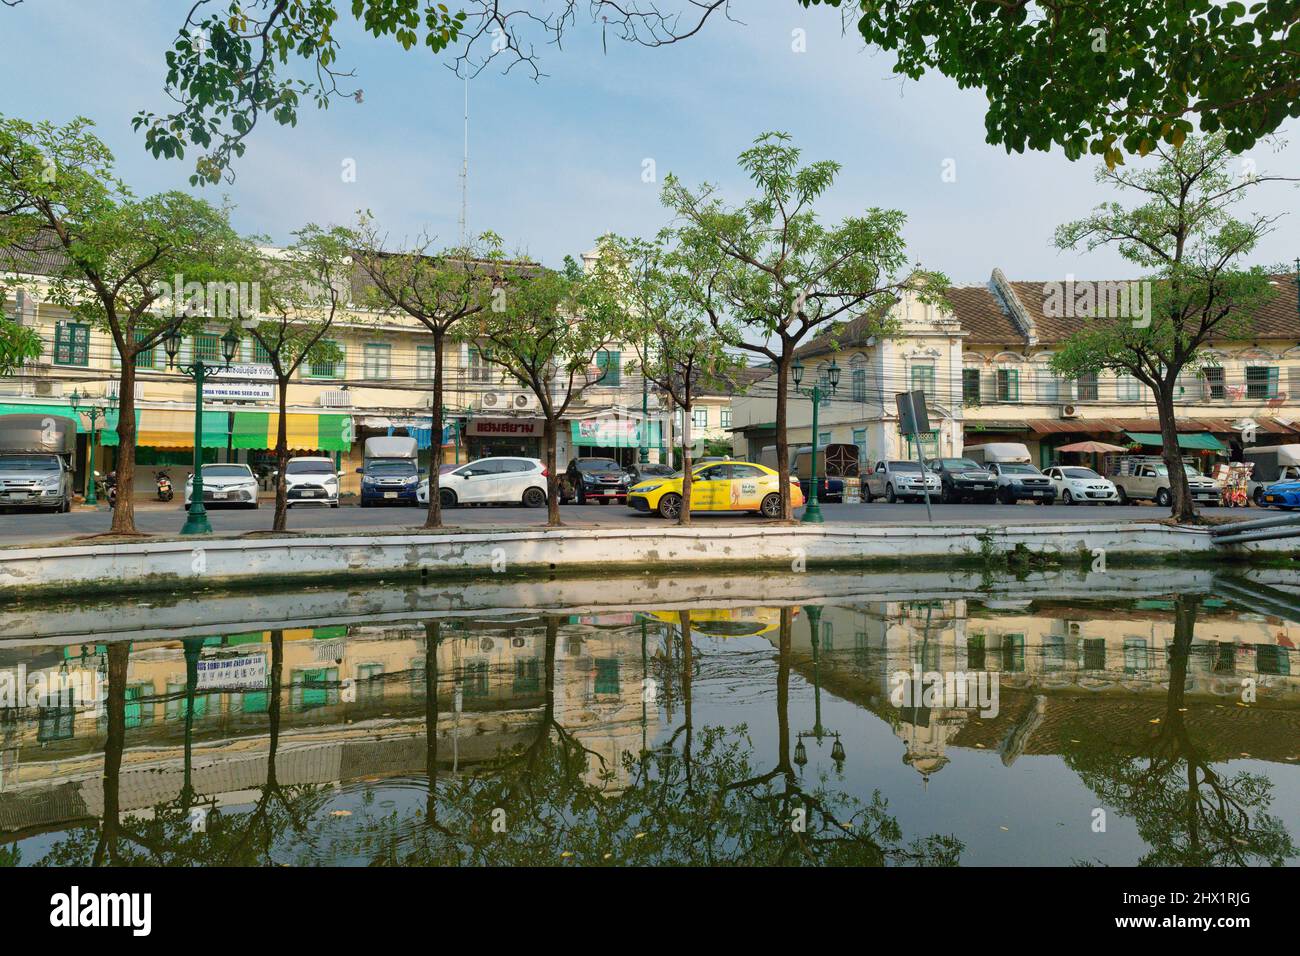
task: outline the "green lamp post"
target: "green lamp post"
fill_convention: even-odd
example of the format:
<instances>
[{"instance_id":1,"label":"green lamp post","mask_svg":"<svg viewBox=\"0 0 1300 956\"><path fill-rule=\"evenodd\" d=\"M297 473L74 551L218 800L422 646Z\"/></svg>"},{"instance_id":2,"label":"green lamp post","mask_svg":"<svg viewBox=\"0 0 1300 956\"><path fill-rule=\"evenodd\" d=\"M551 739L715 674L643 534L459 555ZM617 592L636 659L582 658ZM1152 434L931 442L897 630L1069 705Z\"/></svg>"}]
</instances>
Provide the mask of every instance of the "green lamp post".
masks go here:
<instances>
[{"instance_id":1,"label":"green lamp post","mask_svg":"<svg viewBox=\"0 0 1300 956\"><path fill-rule=\"evenodd\" d=\"M97 422L102 416L107 427L108 412L116 407L116 399L113 395L108 397L103 407L98 403L90 403L83 412L80 408L82 397L76 389L69 398L69 404L74 414L85 416L90 424L90 433L88 441L88 457L86 483L84 498L85 505L97 506L97 490L95 480L95 448L97 432Z\"/></svg>"},{"instance_id":2,"label":"green lamp post","mask_svg":"<svg viewBox=\"0 0 1300 956\"><path fill-rule=\"evenodd\" d=\"M813 729L797 733L797 741L793 761L802 769L808 762L807 748L804 742L805 738L813 739L820 746L827 736L833 738L831 757L836 767L837 772L842 772L847 755L838 732L829 730L823 726L821 711L819 661L820 627L822 607L818 605L809 605L804 608L809 622L812 654L813 658L813 675L815 708Z\"/></svg>"},{"instance_id":3,"label":"green lamp post","mask_svg":"<svg viewBox=\"0 0 1300 956\"><path fill-rule=\"evenodd\" d=\"M812 403L812 435L811 488L802 521L809 523L823 523L824 519L820 508L817 487L818 417L819 406L824 402L828 402L830 395L836 391L840 380L840 369L832 358L825 377L820 378L808 390L800 387L804 369L802 362L797 359L791 369L793 381L797 391L811 399Z\"/></svg>"},{"instance_id":4,"label":"green lamp post","mask_svg":"<svg viewBox=\"0 0 1300 956\"><path fill-rule=\"evenodd\" d=\"M181 531L182 535L211 534L212 530L203 501L202 458L203 388L206 377L227 369L231 367L240 342L240 336L233 326L220 339L224 364L218 365L207 363L196 354L191 365L178 367L180 371L195 381L195 417L193 481L186 521ZM182 335L179 326L173 326L164 339L164 345L168 358L168 368L176 367L176 357L180 350Z\"/></svg>"}]
</instances>

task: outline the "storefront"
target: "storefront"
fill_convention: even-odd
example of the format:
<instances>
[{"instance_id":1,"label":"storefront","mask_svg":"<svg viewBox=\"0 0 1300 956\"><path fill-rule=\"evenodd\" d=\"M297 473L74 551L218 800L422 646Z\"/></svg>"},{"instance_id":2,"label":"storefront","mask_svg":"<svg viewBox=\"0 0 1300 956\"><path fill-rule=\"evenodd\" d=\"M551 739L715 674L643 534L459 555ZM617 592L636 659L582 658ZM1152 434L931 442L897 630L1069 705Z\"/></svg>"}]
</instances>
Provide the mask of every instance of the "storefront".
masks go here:
<instances>
[{"instance_id":1,"label":"storefront","mask_svg":"<svg viewBox=\"0 0 1300 956\"><path fill-rule=\"evenodd\" d=\"M465 425L466 460L470 461L485 457L500 456L516 456L543 459L544 420L539 418L471 418Z\"/></svg>"},{"instance_id":2,"label":"storefront","mask_svg":"<svg viewBox=\"0 0 1300 956\"><path fill-rule=\"evenodd\" d=\"M614 459L624 466L632 465L639 457L641 448L659 448L662 443L660 424L657 420L644 420L637 418L610 416L598 416L570 422L570 438L574 457L601 457Z\"/></svg>"}]
</instances>

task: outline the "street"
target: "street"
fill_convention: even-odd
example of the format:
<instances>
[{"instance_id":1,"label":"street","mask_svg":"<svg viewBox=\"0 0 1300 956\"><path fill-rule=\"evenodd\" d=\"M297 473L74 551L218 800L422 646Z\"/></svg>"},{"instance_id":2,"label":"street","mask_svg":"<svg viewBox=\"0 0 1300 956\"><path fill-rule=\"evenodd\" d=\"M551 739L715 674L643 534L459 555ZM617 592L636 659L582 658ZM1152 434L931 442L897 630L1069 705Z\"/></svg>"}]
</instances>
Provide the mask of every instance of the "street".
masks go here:
<instances>
[{"instance_id":1,"label":"street","mask_svg":"<svg viewBox=\"0 0 1300 956\"><path fill-rule=\"evenodd\" d=\"M1015 522L1157 521L1168 517L1168 510L1150 505L1112 506L1021 505L933 505L933 521L939 524L1004 524ZM300 507L289 510L288 529L313 532L416 529L423 523L423 508L390 508L362 509L346 502L340 508ZM83 509L67 514L19 513L0 515L0 545L48 543L109 530L112 513L103 506L97 511ZM925 504L822 504L825 522L863 525L925 523ZM538 527L546 525L546 510L499 506L470 506L444 511L444 525L463 528ZM656 517L635 513L624 505L562 505L561 516L566 525L584 527L667 527L667 523ZM209 507L208 515L215 532L247 532L270 529L274 506L264 499L258 510L229 510ZM179 504L144 500L136 504L136 524L140 531L152 534L177 534L184 522L184 512ZM699 526L762 522L756 515L729 513L696 513L692 518ZM1249 519L1279 512L1256 509L1215 508L1202 509L1205 516Z\"/></svg>"}]
</instances>

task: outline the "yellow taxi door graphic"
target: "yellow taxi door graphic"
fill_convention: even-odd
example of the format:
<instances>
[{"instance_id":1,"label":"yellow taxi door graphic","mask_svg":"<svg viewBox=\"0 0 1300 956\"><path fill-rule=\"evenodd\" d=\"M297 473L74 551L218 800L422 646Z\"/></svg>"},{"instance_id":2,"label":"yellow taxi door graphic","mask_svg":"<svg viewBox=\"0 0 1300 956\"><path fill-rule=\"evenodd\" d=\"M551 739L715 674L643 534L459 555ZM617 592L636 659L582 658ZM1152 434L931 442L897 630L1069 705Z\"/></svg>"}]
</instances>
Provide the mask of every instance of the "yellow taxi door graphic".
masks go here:
<instances>
[{"instance_id":1,"label":"yellow taxi door graphic","mask_svg":"<svg viewBox=\"0 0 1300 956\"><path fill-rule=\"evenodd\" d=\"M766 486L773 484L772 480L756 467L745 465L731 465L730 469L731 475L729 483L730 510L757 510L765 493L769 490Z\"/></svg>"}]
</instances>

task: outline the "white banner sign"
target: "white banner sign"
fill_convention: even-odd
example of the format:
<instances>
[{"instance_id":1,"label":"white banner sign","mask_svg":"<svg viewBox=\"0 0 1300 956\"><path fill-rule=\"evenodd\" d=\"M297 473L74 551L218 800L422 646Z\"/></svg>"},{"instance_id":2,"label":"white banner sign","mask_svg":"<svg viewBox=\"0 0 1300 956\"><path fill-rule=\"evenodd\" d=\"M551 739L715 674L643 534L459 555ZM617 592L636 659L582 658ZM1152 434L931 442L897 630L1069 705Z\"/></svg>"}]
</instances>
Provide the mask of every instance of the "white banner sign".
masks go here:
<instances>
[{"instance_id":1,"label":"white banner sign","mask_svg":"<svg viewBox=\"0 0 1300 956\"><path fill-rule=\"evenodd\" d=\"M274 370L270 364L260 363L249 363L245 364L236 364L219 372L213 374L213 378L222 378L230 380L243 379L252 379L274 381L275 377Z\"/></svg>"},{"instance_id":2,"label":"white banner sign","mask_svg":"<svg viewBox=\"0 0 1300 956\"><path fill-rule=\"evenodd\" d=\"M274 397L274 386L261 384L216 382L204 384L204 395L205 399L233 401L271 401Z\"/></svg>"},{"instance_id":3,"label":"white banner sign","mask_svg":"<svg viewBox=\"0 0 1300 956\"><path fill-rule=\"evenodd\" d=\"M266 657L262 655L240 656L242 657L203 659L198 662L198 674L197 689L201 690L217 688L235 688L259 690L266 686Z\"/></svg>"}]
</instances>

